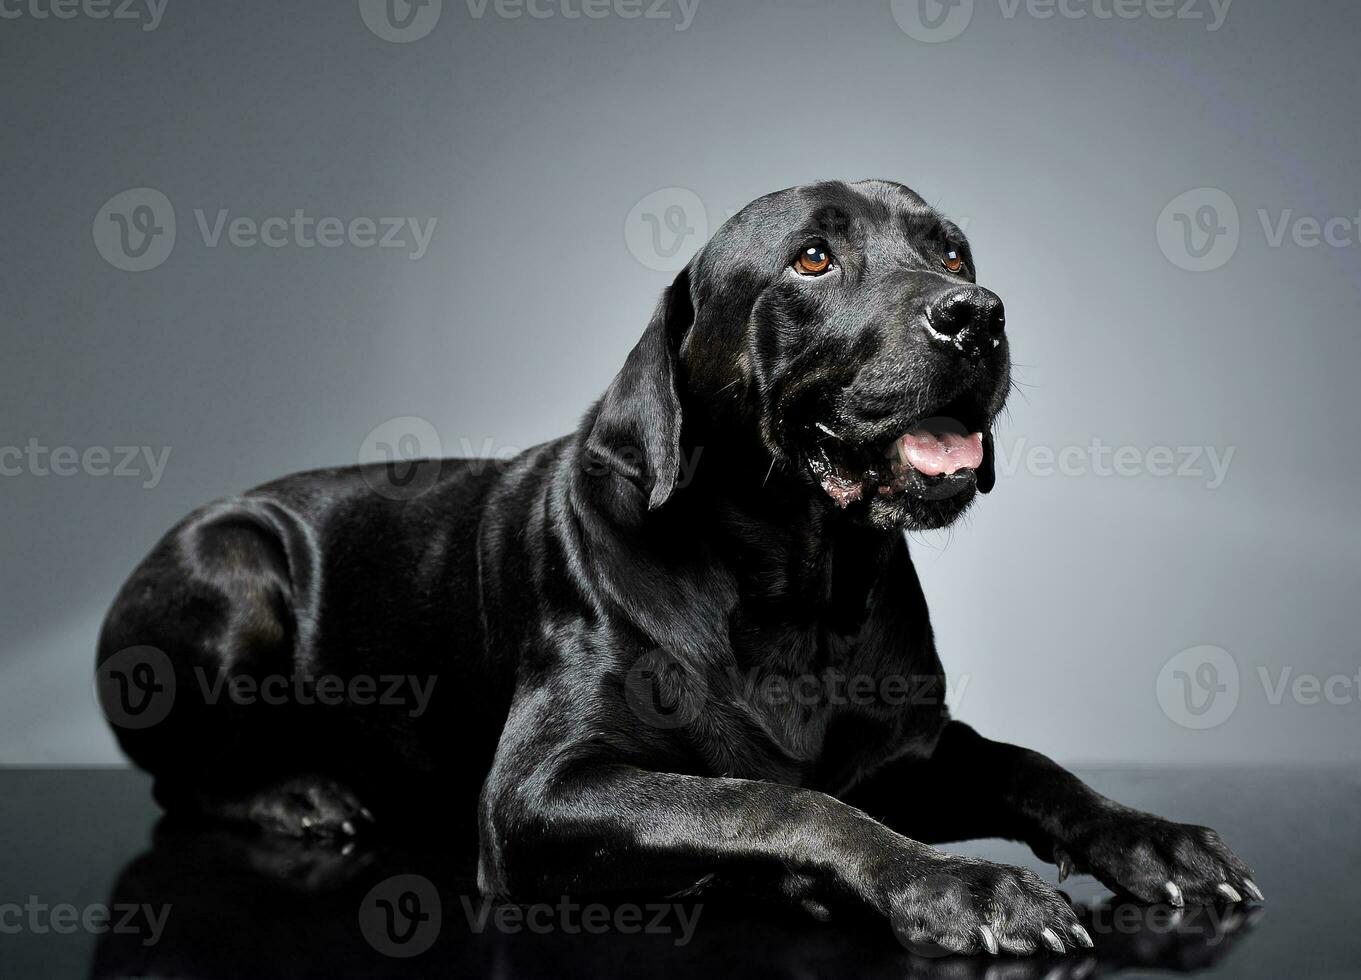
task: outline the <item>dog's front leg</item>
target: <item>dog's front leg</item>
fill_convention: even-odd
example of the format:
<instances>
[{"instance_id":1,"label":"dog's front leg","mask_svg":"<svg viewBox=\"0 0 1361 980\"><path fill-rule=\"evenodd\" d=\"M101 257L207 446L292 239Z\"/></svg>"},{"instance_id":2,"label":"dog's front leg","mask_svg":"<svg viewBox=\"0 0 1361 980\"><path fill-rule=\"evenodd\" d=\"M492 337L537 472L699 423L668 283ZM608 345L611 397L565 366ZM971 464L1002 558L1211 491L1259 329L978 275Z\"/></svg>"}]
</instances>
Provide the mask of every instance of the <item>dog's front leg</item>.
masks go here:
<instances>
[{"instance_id":1,"label":"dog's front leg","mask_svg":"<svg viewBox=\"0 0 1361 980\"><path fill-rule=\"evenodd\" d=\"M1091 944L1065 900L1037 876L1023 869L949 855L902 836L828 795L796 787L750 780L674 774L583 761L570 767L545 763L525 772L497 765L484 791L479 882L484 893L512 900L617 891L674 894L711 875L764 883L815 913L850 902L886 917L902 942L936 950L1028 953L1046 947L1058 953Z\"/></svg>"},{"instance_id":2,"label":"dog's front leg","mask_svg":"<svg viewBox=\"0 0 1361 980\"><path fill-rule=\"evenodd\" d=\"M999 837L1027 842L1039 857L1059 865L1061 879L1072 871L1089 872L1113 890L1147 902L1210 903L1263 898L1248 869L1211 828L1177 823L1123 806L1095 792L1052 760L1036 752L984 738L962 722L949 722L929 760L891 764L845 798L918 838L935 843L982 837Z\"/></svg>"}]
</instances>

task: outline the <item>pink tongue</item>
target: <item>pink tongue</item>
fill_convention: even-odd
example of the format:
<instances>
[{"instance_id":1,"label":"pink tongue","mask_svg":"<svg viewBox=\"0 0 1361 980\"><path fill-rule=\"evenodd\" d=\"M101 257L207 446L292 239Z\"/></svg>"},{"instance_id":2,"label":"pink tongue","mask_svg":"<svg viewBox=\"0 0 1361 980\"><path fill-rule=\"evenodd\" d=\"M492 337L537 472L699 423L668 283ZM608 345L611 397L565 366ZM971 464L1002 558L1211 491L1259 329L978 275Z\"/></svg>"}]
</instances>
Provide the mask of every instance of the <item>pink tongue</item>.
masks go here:
<instances>
[{"instance_id":1,"label":"pink tongue","mask_svg":"<svg viewBox=\"0 0 1361 980\"><path fill-rule=\"evenodd\" d=\"M897 444L898 457L920 473L929 476L954 473L959 470L968 468L977 469L983 462L982 433L937 435L917 429L901 437Z\"/></svg>"}]
</instances>

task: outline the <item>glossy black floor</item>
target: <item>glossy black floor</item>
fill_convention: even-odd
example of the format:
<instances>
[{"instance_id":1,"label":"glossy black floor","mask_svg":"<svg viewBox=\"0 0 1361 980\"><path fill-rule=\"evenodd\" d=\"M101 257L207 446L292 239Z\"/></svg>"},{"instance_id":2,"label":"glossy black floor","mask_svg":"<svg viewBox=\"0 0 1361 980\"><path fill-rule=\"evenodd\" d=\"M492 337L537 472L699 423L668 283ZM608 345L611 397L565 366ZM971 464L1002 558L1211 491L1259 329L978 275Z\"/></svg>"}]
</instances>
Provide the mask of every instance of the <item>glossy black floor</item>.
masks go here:
<instances>
[{"instance_id":1,"label":"glossy black floor","mask_svg":"<svg viewBox=\"0 0 1361 980\"><path fill-rule=\"evenodd\" d=\"M826 923L732 897L605 904L568 901L526 909L485 907L477 896L470 870L440 856L440 847L301 847L241 839L233 834L177 829L159 822L145 778L129 770L0 770L0 976L332 977L337 976L618 977L985 977L989 980L1182 974L1238 978L1361 978L1361 774L1331 770L1089 770L1083 775L1106 794L1171 817L1215 825L1257 872L1268 903L1255 910L1191 909L1174 922L1172 910L1116 903L1090 878L1071 879L1062 886L1079 907L1097 946L1089 957L979 960L923 956L903 948L883 922L840 919ZM951 849L1032 865L1053 881L1053 868L1035 863L1027 849L998 842L980 842Z\"/></svg>"}]
</instances>

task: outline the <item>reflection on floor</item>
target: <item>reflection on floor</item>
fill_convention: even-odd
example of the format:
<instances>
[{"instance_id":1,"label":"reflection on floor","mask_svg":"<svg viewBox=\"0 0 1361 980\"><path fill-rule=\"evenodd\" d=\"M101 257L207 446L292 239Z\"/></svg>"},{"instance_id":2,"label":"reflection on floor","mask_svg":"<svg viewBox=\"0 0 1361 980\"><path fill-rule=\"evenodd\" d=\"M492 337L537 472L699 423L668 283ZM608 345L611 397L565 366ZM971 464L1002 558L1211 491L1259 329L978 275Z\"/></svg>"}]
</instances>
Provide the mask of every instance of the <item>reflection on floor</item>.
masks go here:
<instances>
[{"instance_id":1,"label":"reflection on floor","mask_svg":"<svg viewBox=\"0 0 1361 980\"><path fill-rule=\"evenodd\" d=\"M115 887L110 907L139 910L128 932L105 934L97 947L94 975L261 976L263 962L271 975L401 975L418 955L421 974L452 976L544 977L549 976L634 977L643 963L668 976L716 977L746 965L777 976L981 976L999 961L936 958L901 948L881 922L817 925L791 911L756 907L736 896L601 902L565 898L532 906L496 907L481 901L470 875L431 856L357 846L346 855L334 847L243 839L229 832L176 831L165 828L153 849L130 865ZM1007 960L997 978L1106 976L1130 967L1192 971L1221 962L1251 930L1251 915L1228 909L1175 910L1105 903L1083 915L1098 945L1094 956L1057 959Z\"/></svg>"},{"instance_id":2,"label":"reflection on floor","mask_svg":"<svg viewBox=\"0 0 1361 980\"><path fill-rule=\"evenodd\" d=\"M642 974L713 978L726 975L1047 978L1145 975L1150 970L1238 977L1352 977L1360 950L1345 901L1361 850L1345 829L1361 797L1361 780L1340 773L1111 771L1086 774L1101 791L1174 817L1214 823L1256 869L1270 903L1264 908L1147 908L1113 899L1087 878L1065 883L1097 947L1086 956L983 959L940 957L899 945L883 922L853 914L818 924L799 912L754 902L730 890L676 900L643 895L598 901L573 896L529 906L495 906L479 898L473 868L436 847L416 850L383 840L327 845L244 837L235 832L158 823L144 796L146 780L131 772L0 770L7 806L0 830L13 849L0 860L0 974L16 976L360 976L630 977ZM1033 866L1053 880L1053 871L1011 845L979 842L953 849ZM150 844L115 871L117 854L153 828Z\"/></svg>"}]
</instances>

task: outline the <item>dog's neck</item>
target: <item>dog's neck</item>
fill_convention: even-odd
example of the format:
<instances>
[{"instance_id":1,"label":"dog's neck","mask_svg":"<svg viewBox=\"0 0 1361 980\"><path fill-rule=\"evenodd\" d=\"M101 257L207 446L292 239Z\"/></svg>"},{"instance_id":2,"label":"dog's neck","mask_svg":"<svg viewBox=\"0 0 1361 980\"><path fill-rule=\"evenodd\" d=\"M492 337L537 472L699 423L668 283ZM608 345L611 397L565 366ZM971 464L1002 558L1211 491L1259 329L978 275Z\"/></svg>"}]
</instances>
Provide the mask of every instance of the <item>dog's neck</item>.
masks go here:
<instances>
[{"instance_id":1,"label":"dog's neck","mask_svg":"<svg viewBox=\"0 0 1361 980\"><path fill-rule=\"evenodd\" d=\"M687 509L712 528L746 598L810 615L831 616L838 628L852 627L862 618L870 592L895 549L902 547L901 533L867 527L830 508L818 487L787 464L775 463L766 451L730 434L701 442L689 432L683 450L692 454L701 445L690 484L678 492Z\"/></svg>"}]
</instances>

